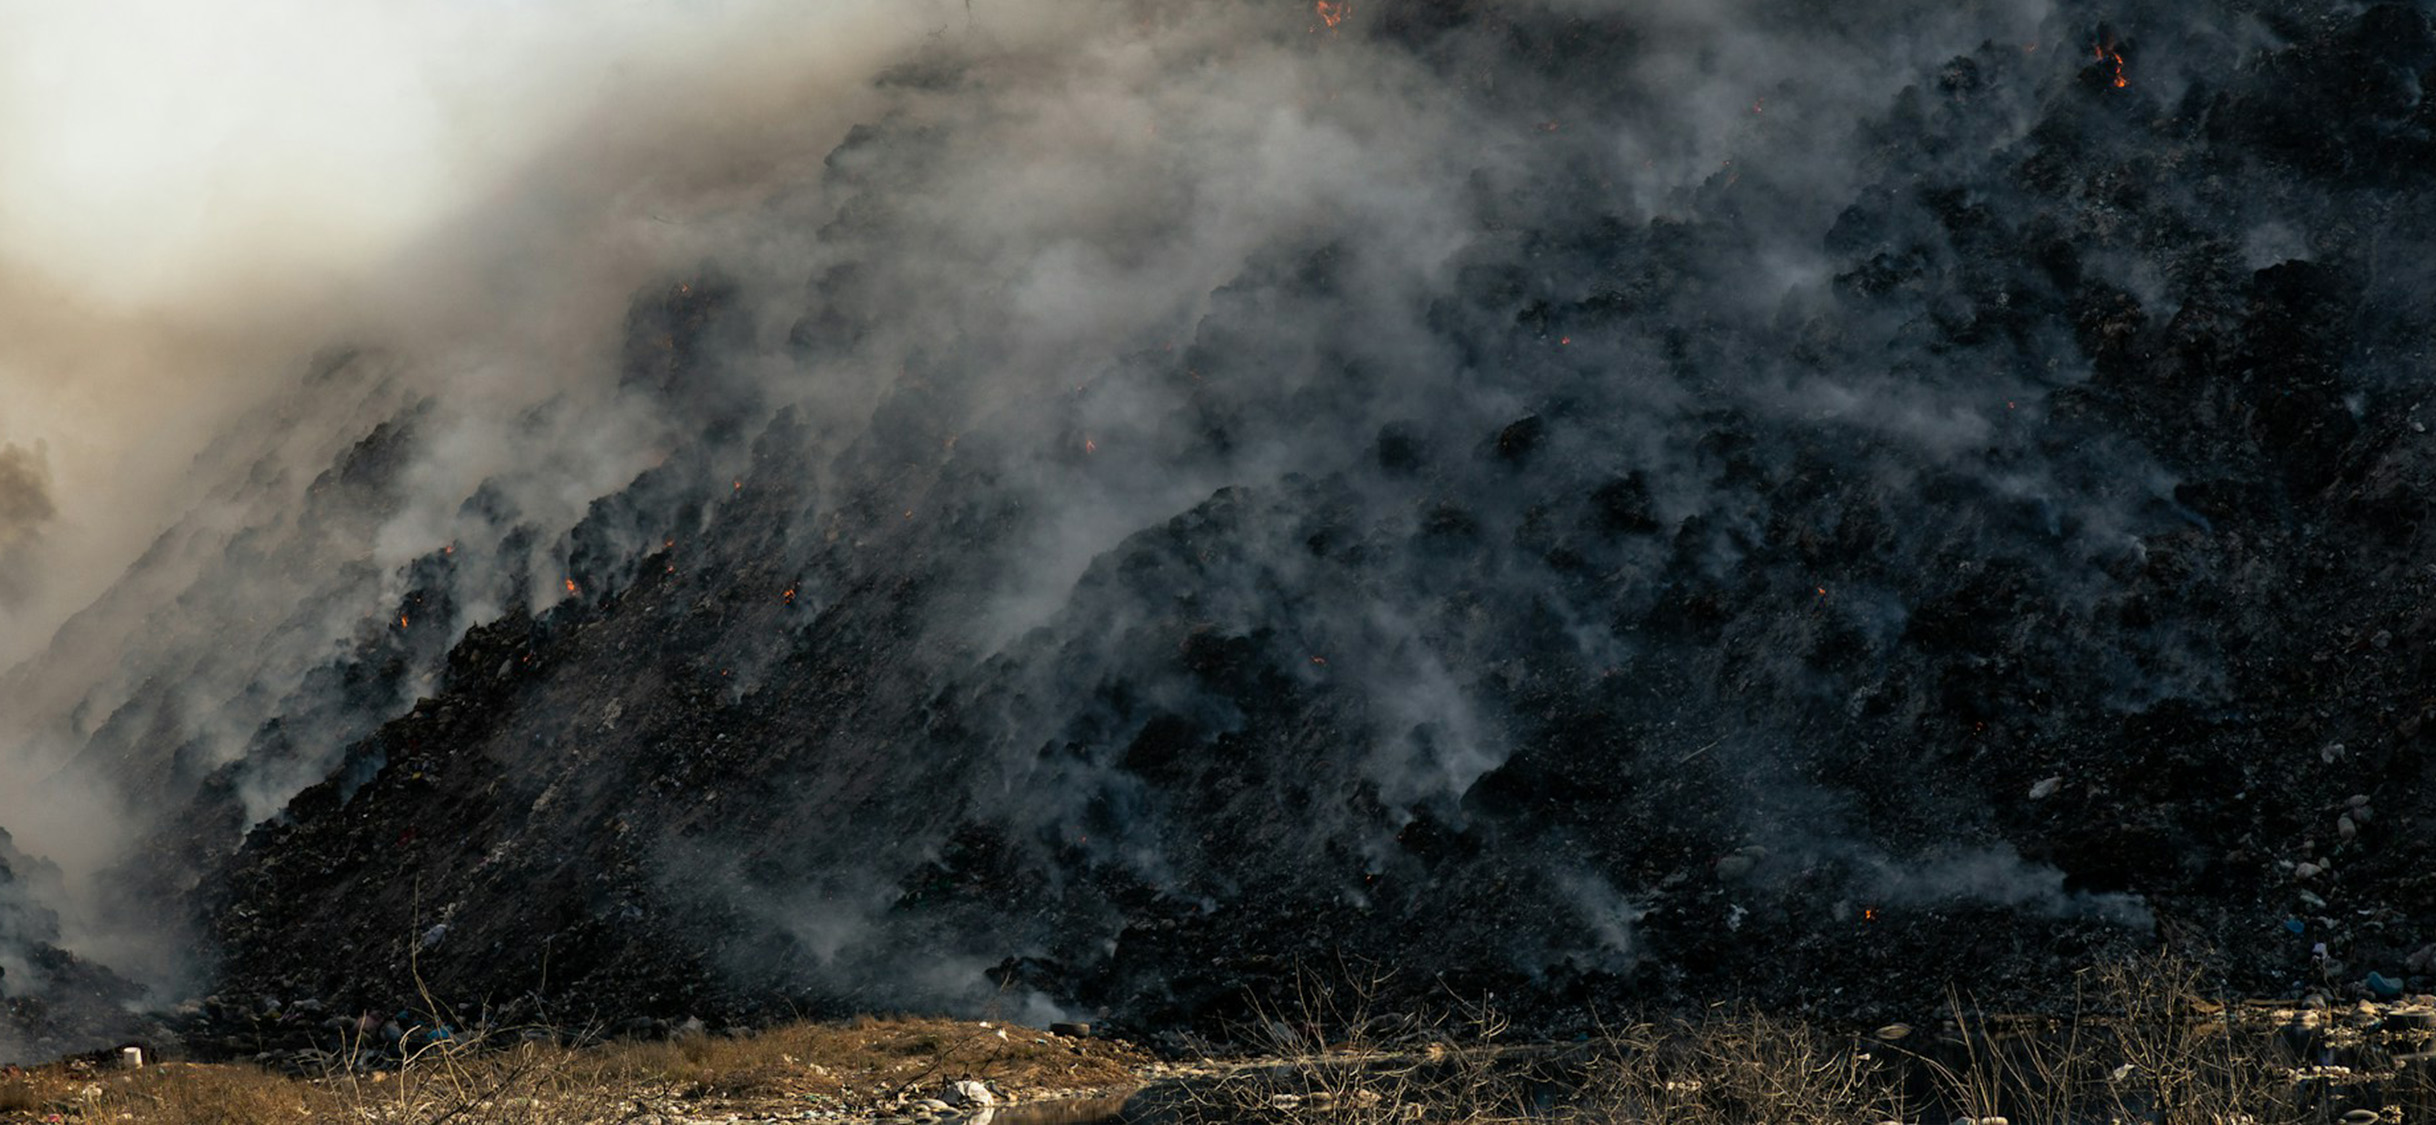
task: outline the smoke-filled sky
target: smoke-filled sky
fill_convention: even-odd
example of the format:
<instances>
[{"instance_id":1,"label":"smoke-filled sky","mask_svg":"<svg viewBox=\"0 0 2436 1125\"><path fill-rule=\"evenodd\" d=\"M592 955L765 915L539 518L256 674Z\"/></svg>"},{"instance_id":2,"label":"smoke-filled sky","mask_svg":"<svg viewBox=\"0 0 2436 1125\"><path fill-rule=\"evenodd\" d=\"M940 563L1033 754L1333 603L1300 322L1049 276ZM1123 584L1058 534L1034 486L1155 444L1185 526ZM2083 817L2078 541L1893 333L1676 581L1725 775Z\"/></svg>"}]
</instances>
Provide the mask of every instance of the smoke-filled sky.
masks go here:
<instances>
[{"instance_id":1,"label":"smoke-filled sky","mask_svg":"<svg viewBox=\"0 0 2436 1125\"><path fill-rule=\"evenodd\" d=\"M64 5L9 0L0 14L0 366L0 442L11 500L0 508L0 548L12 570L0 587L0 663L25 657L61 618L95 595L191 495L182 471L214 430L290 380L313 349L362 337L434 333L468 342L490 363L531 361L549 308L567 309L631 281L601 267L652 257L678 237L643 218L703 187L636 170L636 151L731 144L781 110L797 125L806 89L866 68L871 53L946 25L949 5L848 3L807 6L697 0L603 4L565 0L458 0L429 4L255 0L206 5L150 0ZM497 329L521 321L515 342Z\"/></svg>"}]
</instances>

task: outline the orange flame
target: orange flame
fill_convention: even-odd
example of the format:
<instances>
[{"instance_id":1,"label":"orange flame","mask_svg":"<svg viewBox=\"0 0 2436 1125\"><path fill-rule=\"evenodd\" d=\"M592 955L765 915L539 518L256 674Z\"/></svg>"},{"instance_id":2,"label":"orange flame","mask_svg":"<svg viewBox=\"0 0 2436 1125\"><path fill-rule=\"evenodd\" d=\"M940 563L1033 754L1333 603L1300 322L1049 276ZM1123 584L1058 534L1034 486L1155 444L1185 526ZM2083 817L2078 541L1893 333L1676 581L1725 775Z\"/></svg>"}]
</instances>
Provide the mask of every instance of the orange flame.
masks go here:
<instances>
[{"instance_id":1,"label":"orange flame","mask_svg":"<svg viewBox=\"0 0 2436 1125\"><path fill-rule=\"evenodd\" d=\"M405 614L401 614L399 621L401 628L407 628L410 624L409 617Z\"/></svg>"},{"instance_id":2,"label":"orange flame","mask_svg":"<svg viewBox=\"0 0 2436 1125\"><path fill-rule=\"evenodd\" d=\"M787 604L792 605L796 597L797 589L793 586L789 586L782 593L782 600Z\"/></svg>"},{"instance_id":3,"label":"orange flame","mask_svg":"<svg viewBox=\"0 0 2436 1125\"><path fill-rule=\"evenodd\" d=\"M570 595L578 594L578 588L571 578L563 580L566 591Z\"/></svg>"},{"instance_id":4,"label":"orange flame","mask_svg":"<svg viewBox=\"0 0 2436 1125\"><path fill-rule=\"evenodd\" d=\"M2111 85L2116 88L2126 88L2129 82L2123 72L2124 60L2120 51L2105 44L2101 43L2095 46L2095 58L2102 63L2111 63Z\"/></svg>"},{"instance_id":5,"label":"orange flame","mask_svg":"<svg viewBox=\"0 0 2436 1125\"><path fill-rule=\"evenodd\" d=\"M1351 13L1351 0L1315 0L1315 12L1327 27L1333 29L1343 22Z\"/></svg>"}]
</instances>

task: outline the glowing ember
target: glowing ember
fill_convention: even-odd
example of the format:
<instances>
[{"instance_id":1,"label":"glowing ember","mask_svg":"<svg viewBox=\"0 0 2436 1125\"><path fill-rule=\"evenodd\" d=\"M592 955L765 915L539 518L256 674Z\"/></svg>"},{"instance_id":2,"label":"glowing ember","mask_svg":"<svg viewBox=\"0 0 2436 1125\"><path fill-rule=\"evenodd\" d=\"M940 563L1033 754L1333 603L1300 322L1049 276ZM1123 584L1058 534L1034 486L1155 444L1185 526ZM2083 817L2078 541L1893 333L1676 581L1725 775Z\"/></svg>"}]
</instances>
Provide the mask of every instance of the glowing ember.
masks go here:
<instances>
[{"instance_id":1,"label":"glowing ember","mask_svg":"<svg viewBox=\"0 0 2436 1125\"><path fill-rule=\"evenodd\" d=\"M401 614L399 621L401 628L409 628L410 622L408 615Z\"/></svg>"},{"instance_id":2,"label":"glowing ember","mask_svg":"<svg viewBox=\"0 0 2436 1125\"><path fill-rule=\"evenodd\" d=\"M571 578L564 580L564 584L567 594L572 595L578 593L578 588Z\"/></svg>"},{"instance_id":3,"label":"glowing ember","mask_svg":"<svg viewBox=\"0 0 2436 1125\"><path fill-rule=\"evenodd\" d=\"M1862 918L1866 921L1875 921L1878 916L1878 911L1874 908L1864 908Z\"/></svg>"},{"instance_id":4,"label":"glowing ember","mask_svg":"<svg viewBox=\"0 0 2436 1125\"><path fill-rule=\"evenodd\" d=\"M1315 12L1326 26L1333 29L1343 22L1350 14L1352 0L1315 0Z\"/></svg>"},{"instance_id":5,"label":"glowing ember","mask_svg":"<svg viewBox=\"0 0 2436 1125\"><path fill-rule=\"evenodd\" d=\"M2123 72L2124 60L2119 50L2102 43L2095 47L2095 58L2102 63L2111 64L2111 85L2116 88L2126 88L2129 82Z\"/></svg>"},{"instance_id":6,"label":"glowing ember","mask_svg":"<svg viewBox=\"0 0 2436 1125\"><path fill-rule=\"evenodd\" d=\"M1096 443L1093 439L1086 438L1084 445L1084 449L1087 454L1096 453L1097 447Z\"/></svg>"},{"instance_id":7,"label":"glowing ember","mask_svg":"<svg viewBox=\"0 0 2436 1125\"><path fill-rule=\"evenodd\" d=\"M791 586L782 591L782 598L783 602L789 605L793 604L795 600L797 592L797 587Z\"/></svg>"}]
</instances>

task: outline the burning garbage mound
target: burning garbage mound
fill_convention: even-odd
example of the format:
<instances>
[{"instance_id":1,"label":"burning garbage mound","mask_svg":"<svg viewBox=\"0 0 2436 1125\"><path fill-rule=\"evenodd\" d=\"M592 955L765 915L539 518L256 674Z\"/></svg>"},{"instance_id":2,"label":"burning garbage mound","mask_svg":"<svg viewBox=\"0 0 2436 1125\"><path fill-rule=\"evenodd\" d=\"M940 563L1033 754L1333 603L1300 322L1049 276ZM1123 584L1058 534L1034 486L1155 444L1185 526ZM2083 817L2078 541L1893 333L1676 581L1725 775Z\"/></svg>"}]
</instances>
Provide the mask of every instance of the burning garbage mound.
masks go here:
<instances>
[{"instance_id":1,"label":"burning garbage mound","mask_svg":"<svg viewBox=\"0 0 2436 1125\"><path fill-rule=\"evenodd\" d=\"M301 394L335 436L309 486L259 471L235 495L260 507L224 565L171 538L123 586L179 590L145 659L57 727L157 816L113 901L175 905L210 953L209 990L384 1012L429 988L507 1022L1014 1006L1153 1029L1225 1020L1244 995L1345 957L1400 967L1410 988L1492 990L1546 1030L1618 1005L1740 999L1885 1021L1963 988L1987 1003L2037 1000L2089 958L2171 941L2258 991L2426 986L2426 902L2425 521L2436 457L2418 413L2428 371L2432 40L2424 15L2391 4L2330 21L2265 11L2253 40L2145 10L1963 8L1919 28L1890 13L1758 9L1705 16L1422 2L1140 9L1057 42L928 36L865 83L862 118L811 161L777 162L715 215L730 254L631 299L601 398L567 393L510 416L418 385L411 362L377 351L324 357ZM637 466L596 491L576 469L606 426ZM502 472L454 485L469 432L496 433ZM345 549L419 543L387 570ZM1719 49L1764 62L1765 84L1727 73Z\"/></svg>"}]
</instances>

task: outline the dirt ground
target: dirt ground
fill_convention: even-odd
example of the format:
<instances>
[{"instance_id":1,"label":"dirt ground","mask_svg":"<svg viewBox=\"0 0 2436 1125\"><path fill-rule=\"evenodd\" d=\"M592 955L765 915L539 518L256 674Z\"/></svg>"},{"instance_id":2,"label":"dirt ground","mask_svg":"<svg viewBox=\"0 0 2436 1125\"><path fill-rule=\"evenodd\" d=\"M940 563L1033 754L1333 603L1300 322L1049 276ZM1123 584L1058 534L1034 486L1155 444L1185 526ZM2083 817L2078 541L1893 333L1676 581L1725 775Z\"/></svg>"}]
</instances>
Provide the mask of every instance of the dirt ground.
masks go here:
<instances>
[{"instance_id":1,"label":"dirt ground","mask_svg":"<svg viewBox=\"0 0 2436 1125\"><path fill-rule=\"evenodd\" d=\"M931 1119L977 1109L957 1094L958 1083L981 1082L996 1105L1024 1105L1130 1089L1151 1064L1149 1056L1123 1042L1066 1036L993 1022L932 1019L862 1019L840 1023L783 1025L748 1037L703 1035L673 1041L569 1047L544 1042L434 1044L407 1055L397 1067L284 1076L247 1063L162 1062L129 1072L80 1058L34 1068L0 1070L0 1123L134 1120L178 1125L303 1120L541 1122Z\"/></svg>"}]
</instances>

